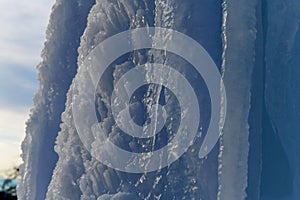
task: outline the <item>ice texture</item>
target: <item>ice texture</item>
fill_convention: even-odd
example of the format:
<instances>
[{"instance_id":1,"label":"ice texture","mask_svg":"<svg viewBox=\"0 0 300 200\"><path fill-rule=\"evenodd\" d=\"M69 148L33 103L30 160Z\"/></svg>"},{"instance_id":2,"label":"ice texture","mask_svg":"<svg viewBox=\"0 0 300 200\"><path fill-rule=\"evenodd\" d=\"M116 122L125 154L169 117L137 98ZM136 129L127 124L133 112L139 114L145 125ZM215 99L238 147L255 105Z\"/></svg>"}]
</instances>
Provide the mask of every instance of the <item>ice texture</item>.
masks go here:
<instances>
[{"instance_id":1,"label":"ice texture","mask_svg":"<svg viewBox=\"0 0 300 200\"><path fill-rule=\"evenodd\" d=\"M24 162L20 167L21 180L18 189L18 198L28 200L37 199L45 199L47 189L51 179L53 170L57 162L58 156L54 151L54 147L56 138L60 129L61 118L61 114L65 109L66 94L72 81L77 69L77 58L78 56L77 49L79 45L80 37L86 26L86 18L93 1L91 0L84 0L72 1L58 0L53 7L49 24L46 32L47 38L42 54L42 62L38 65L40 86L34 98L34 108L31 112L31 116L27 123L26 136L22 144L22 158Z\"/></svg>"},{"instance_id":2,"label":"ice texture","mask_svg":"<svg viewBox=\"0 0 300 200\"><path fill-rule=\"evenodd\" d=\"M18 198L27 200L38 199L59 200L103 200L166 199L238 200L242 199L253 200L300 200L300 139L297 125L300 121L300 3L296 0L186 0L75 0L57 0L53 8L47 31L47 39L42 55L42 62L38 65L40 88L34 98L34 107L27 125L26 136L22 144L22 154L21 179L18 188ZM187 35L202 45L215 62L224 80L225 88L219 87L222 95L220 121L225 121L224 127L220 127L221 138L207 157L199 159L198 154L208 128L211 104L206 86L200 74L184 59L167 51L151 49L142 49L133 51L121 56L109 66L97 86L95 97L95 111L99 122L109 140L127 151L135 152L152 151L162 147L172 140L179 123L182 110L172 92L159 84L152 84L139 88L134 94L128 109L132 111L132 117L138 124L144 124L147 118L142 111L158 103L163 103L168 117L164 128L152 139L137 139L122 132L115 122L110 103L112 90L124 74L138 65L157 63L168 65L185 75L195 90L200 108L200 120L198 132L193 144L178 160L168 167L148 173L128 173L116 170L101 163L93 155L97 155L100 145L90 130L86 130L84 142L80 137L74 121L73 105L79 93L84 93L90 79L87 69L81 64L95 47L109 37L126 30L152 26L174 29ZM291 189L288 182L279 185L288 187L287 193L277 196L265 189L265 183L266 173L277 167L280 174L291 173ZM280 171L282 162L270 167L266 157L272 157L263 149L270 144L265 140L272 135L283 148L283 153L287 160L287 172ZM126 97L131 79L127 80L119 92ZM180 82L166 73L164 78L181 88ZM170 35L156 36L155 42L172 39ZM145 77L150 79L152 71ZM79 99L82 104L86 103L83 99ZM132 38L135 43L140 41Z\"/></svg>"},{"instance_id":3,"label":"ice texture","mask_svg":"<svg viewBox=\"0 0 300 200\"><path fill-rule=\"evenodd\" d=\"M62 116L62 129L57 139L56 151L59 157L47 195L47 199L94 199L108 197L105 193L115 193L119 191L138 195L142 199L191 199L195 198L216 199L217 183L217 147L208 158L201 160L197 157L201 142L199 138L185 155L168 168L145 174L131 174L117 171L104 165L90 155L90 152L86 151L76 131L72 117L72 92L78 92L74 83L69 91L65 111ZM81 62L95 46L108 37L125 30L147 26L158 26L176 29L186 33L202 44L220 66L221 60L221 16L220 1L211 2L201 1L186 2L178 1L131 1L99 1L93 7L89 15L88 22L79 50L79 62ZM112 70L107 72L96 96L97 108L102 126L107 128L108 136L119 145L132 151L141 151L141 144L131 141L127 141L121 138L121 134L118 129L114 129L114 122L109 112L110 108L108 95L113 85L127 70L132 68L137 63L143 64L153 58L156 62L163 63L168 62L168 64L181 63L181 71L192 78L193 71L189 72L183 65L189 65L183 60L171 55L166 55L159 51L136 50L129 58L125 56L120 61L113 64ZM157 101L162 93L168 99L167 106L174 116L174 124L169 122L169 126L175 126L177 112L174 108L174 101L165 89L159 86L151 85L146 89L148 102ZM77 76L84 86L85 77L80 75L80 68ZM158 136L157 141L163 144L168 138ZM198 93L202 92L206 89L200 85ZM202 98L202 102L208 104L208 99ZM203 115L204 121L210 116ZM208 16L212 21L207 21ZM196 78L193 85L197 84ZM210 184L206 184L209 179ZM205 114L205 106L203 109Z\"/></svg>"},{"instance_id":4,"label":"ice texture","mask_svg":"<svg viewBox=\"0 0 300 200\"><path fill-rule=\"evenodd\" d=\"M287 1L269 0L271 1L267 1L268 16L268 27L266 35L266 55L265 59L266 65L265 96L266 108L274 131L279 137L284 150L288 159L289 164L292 173L293 181L292 195L285 198L294 199L300 199L300 136L299 128L300 116L300 58L300 2L295 0Z\"/></svg>"},{"instance_id":5,"label":"ice texture","mask_svg":"<svg viewBox=\"0 0 300 200\"><path fill-rule=\"evenodd\" d=\"M248 117L249 117L251 91L252 80L251 80L255 59L256 22L256 13L257 1L225 1L223 3L223 49L224 47L222 69L224 84L225 84L227 100L227 109L225 123L222 132L219 159L219 184L218 199L224 200L231 199L246 199L247 175L248 171L249 131Z\"/></svg>"}]
</instances>

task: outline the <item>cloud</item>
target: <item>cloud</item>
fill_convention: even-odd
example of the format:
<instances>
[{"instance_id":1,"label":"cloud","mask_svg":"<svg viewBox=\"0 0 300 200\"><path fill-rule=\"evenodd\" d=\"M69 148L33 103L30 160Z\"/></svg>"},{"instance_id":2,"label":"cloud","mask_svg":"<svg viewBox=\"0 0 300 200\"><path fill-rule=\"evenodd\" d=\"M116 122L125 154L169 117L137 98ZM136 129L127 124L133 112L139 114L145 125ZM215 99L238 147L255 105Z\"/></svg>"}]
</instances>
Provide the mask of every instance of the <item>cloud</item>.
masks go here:
<instances>
[{"instance_id":1,"label":"cloud","mask_svg":"<svg viewBox=\"0 0 300 200\"><path fill-rule=\"evenodd\" d=\"M20 159L19 156L21 152L20 147L21 142L24 138L25 126L25 121L28 119L29 111L24 108L17 111L6 110L2 109L0 111L0 164L0 175L3 170L9 169L13 166L20 163Z\"/></svg>"},{"instance_id":2,"label":"cloud","mask_svg":"<svg viewBox=\"0 0 300 200\"><path fill-rule=\"evenodd\" d=\"M38 87L37 74L36 65L41 61L40 54L44 44L46 27L48 23L51 7L55 0L0 0L0 25L1 29L0 34L0 171L20 162L19 153L20 155L20 145L25 133L25 122L28 118L29 108L32 107L32 98Z\"/></svg>"},{"instance_id":3,"label":"cloud","mask_svg":"<svg viewBox=\"0 0 300 200\"><path fill-rule=\"evenodd\" d=\"M14 110L24 107L32 107L32 101L33 95L37 90L38 81L37 80L37 75L35 71L28 68L25 68L8 64L4 67L0 67L0 84L0 109L7 109L9 108Z\"/></svg>"},{"instance_id":4,"label":"cloud","mask_svg":"<svg viewBox=\"0 0 300 200\"><path fill-rule=\"evenodd\" d=\"M21 1L15 0L8 0L4 1L0 1L0 25L1 29L0 36L0 61L19 63L17 64L25 64L36 65L39 60L39 55L41 50L43 46L43 42L45 37L45 33L46 27L50 12L51 5L53 4L53 0L25 0Z\"/></svg>"},{"instance_id":5,"label":"cloud","mask_svg":"<svg viewBox=\"0 0 300 200\"><path fill-rule=\"evenodd\" d=\"M53 0L26 0L22 1L14 0L6 0L4 1L0 1L0 25L1 29L0 36L0 108L15 108L27 106L28 107L32 106L32 95L36 92L38 87L37 74L36 66L40 60L40 53L42 49L45 38L45 32L49 17Z\"/></svg>"}]
</instances>

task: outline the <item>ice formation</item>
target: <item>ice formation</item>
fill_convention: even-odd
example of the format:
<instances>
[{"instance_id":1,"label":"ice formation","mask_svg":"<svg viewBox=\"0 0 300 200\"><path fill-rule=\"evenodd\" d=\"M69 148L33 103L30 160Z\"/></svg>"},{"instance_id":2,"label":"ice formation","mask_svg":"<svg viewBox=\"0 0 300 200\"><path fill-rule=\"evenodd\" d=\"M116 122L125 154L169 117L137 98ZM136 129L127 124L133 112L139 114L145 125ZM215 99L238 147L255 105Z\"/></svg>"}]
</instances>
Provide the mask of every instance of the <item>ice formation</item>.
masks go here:
<instances>
[{"instance_id":1,"label":"ice formation","mask_svg":"<svg viewBox=\"0 0 300 200\"><path fill-rule=\"evenodd\" d=\"M222 200L251 199L291 199L296 200L300 198L300 139L297 125L300 120L300 25L300 3L296 0L256 0L250 1L208 0L96 0L57 0L53 8L47 32L47 39L42 55L43 60L38 67L40 83L40 88L34 99L35 106L27 125L26 136L22 145L22 157L24 162L21 167L22 178L18 187L18 198L27 200L38 199L60 200L71 199L101 200L110 199L116 200L149 199L218 199ZM86 149L76 129L72 112L73 98L88 81L80 65L97 45L106 39L123 31L142 27L160 27L173 29L183 33L192 38L203 46L217 65L223 78L226 90L227 106L226 115L220 112L220 121L224 120L225 124L220 130L221 138L207 157L199 159L198 154L209 123L211 104L205 84L201 77L186 60L166 51L151 49L136 50L122 56L112 63L99 83L95 97L95 109L97 117L107 136L113 143L128 151L138 152L149 151L159 148L172 140L181 116L177 101L172 92L158 84L153 84L140 88L132 100L130 107L135 122L144 123L147 118L140 111L153 104L162 103L169 116L163 129L152 139L138 140L125 134L116 126L111 111L110 96L117 81L129 70L136 66L154 62L170 65L186 76L195 90L201 108L198 134L187 152L171 165L162 169L146 173L128 173L116 170L101 163L92 155L97 153L98 144L93 142L93 135L88 136L91 152ZM285 177L283 184L275 178L281 175ZM75 79L81 81L82 86L75 85ZM220 92L224 98L225 92L220 86ZM272 142L275 137L277 147L272 146ZM174 80L179 88L181 83ZM277 158L279 164L275 167Z\"/></svg>"}]
</instances>

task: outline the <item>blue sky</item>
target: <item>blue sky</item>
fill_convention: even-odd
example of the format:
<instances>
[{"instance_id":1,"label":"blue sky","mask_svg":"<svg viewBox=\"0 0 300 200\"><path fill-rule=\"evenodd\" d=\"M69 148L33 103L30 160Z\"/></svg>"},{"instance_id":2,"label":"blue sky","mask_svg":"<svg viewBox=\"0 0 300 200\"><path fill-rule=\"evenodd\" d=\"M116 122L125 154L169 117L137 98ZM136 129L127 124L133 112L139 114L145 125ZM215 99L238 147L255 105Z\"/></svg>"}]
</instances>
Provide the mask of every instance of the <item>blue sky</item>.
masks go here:
<instances>
[{"instance_id":1,"label":"blue sky","mask_svg":"<svg viewBox=\"0 0 300 200\"><path fill-rule=\"evenodd\" d=\"M54 0L0 0L0 25L1 29L0 34L0 173L9 168L20 163L19 153L21 153L20 149L20 145L25 135L25 122L28 118L30 108L33 106L32 97L38 88L37 73L36 66L40 60L40 53L42 49L45 38L45 31L47 26L52 5L54 4Z\"/></svg>"}]
</instances>

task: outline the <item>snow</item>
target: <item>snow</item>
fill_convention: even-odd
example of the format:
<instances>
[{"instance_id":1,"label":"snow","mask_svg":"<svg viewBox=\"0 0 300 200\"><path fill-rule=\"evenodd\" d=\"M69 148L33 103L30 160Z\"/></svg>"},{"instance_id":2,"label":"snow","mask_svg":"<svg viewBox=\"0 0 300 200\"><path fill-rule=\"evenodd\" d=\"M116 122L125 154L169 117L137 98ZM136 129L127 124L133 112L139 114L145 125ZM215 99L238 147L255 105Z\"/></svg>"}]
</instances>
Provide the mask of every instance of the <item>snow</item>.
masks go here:
<instances>
[{"instance_id":1,"label":"snow","mask_svg":"<svg viewBox=\"0 0 300 200\"><path fill-rule=\"evenodd\" d=\"M142 199L150 199L155 198L160 199L176 197L181 198L191 198L197 196L214 196L217 184L216 173L217 166L216 153L207 161L214 160L212 164L215 170L201 163L206 162L198 159L199 145L195 144L189 152L173 165L169 168L150 173L142 174L127 174L123 172L117 171L102 164L93 157L85 149L74 127L72 115L72 97L74 92L78 92L76 84L72 84L68 94L65 112L63 114L61 130L57 139L56 151L59 155L59 159L56 165L47 195L47 199L94 199L108 197L107 193L115 193L119 191L136 194ZM159 16L160 11L164 9L156 6L156 14L154 20L150 11L155 6L147 2L140 1L137 5L129 1L117 1L113 3L110 1L100 1L91 10L88 20L88 24L81 40L81 44L79 50L79 63L82 62L89 52L99 43L108 37L127 29L132 28L146 26L153 26L155 20L157 24L163 21L162 27L177 27L178 30L186 32L205 45L217 63L220 63L221 43L221 36L218 40L210 41L205 37L213 37L208 34L202 34L199 36L192 30L196 22L200 30L210 31L216 35L220 30L220 23L221 17L212 17L216 14L208 11L206 7L201 6L204 2L183 3L178 1L172 1L166 2L171 11L163 15L171 15L169 19L160 20L166 16ZM110 109L108 104L109 100L107 96L111 89L109 74L107 74L99 89L99 98L95 100L98 104L98 110L102 123L102 127L107 127L110 139L116 142L121 146L125 148L132 148L133 151L140 151L141 147L133 141L126 147L126 142L120 138L120 133L114 128L111 114L107 113ZM121 64L115 64L113 72L106 72L111 74L116 78L121 76L125 72L118 69L131 69L135 62L142 63L148 57L146 53L138 50L139 56L133 57L133 60L122 61ZM211 189L211 185L207 185L197 181L194 177L203 176L209 176L206 172L215 177L214 185L215 189ZM175 19L184 19L189 15L188 10L192 10L195 16L189 16L191 21L186 25L184 21L176 20L176 23L172 21L172 12ZM212 11L220 7L220 3L206 3ZM148 90L150 101L153 90L163 91L163 88L149 87ZM76 78L82 81L82 85L79 87L83 87L88 77L81 76L79 72ZM187 65L183 60L174 60L171 55L168 55L170 64L178 62ZM155 59L163 61L168 59L160 56L159 52L154 51ZM203 20L198 20L200 16L195 11L202 8ZM208 23L204 18L211 15L213 24ZM171 105L177 102L168 101L170 105L165 108L170 111ZM176 189L180 185L187 185L180 190ZM203 98L202 102L207 104L207 99ZM187 169L181 167L184 162ZM198 166L203 166L202 170L196 168ZM171 128L175 125L169 122ZM160 137L157 140L166 140ZM187 69L182 66L182 71ZM186 70L184 74L190 74ZM186 7L184 12L181 8ZM91 135L87 137L93 139ZM166 188L163 193L162 188ZM206 89L202 88L199 92ZM176 111L173 116L176 117ZM189 185L192 185L192 191ZM195 84L198 82L194 80Z\"/></svg>"},{"instance_id":2,"label":"snow","mask_svg":"<svg viewBox=\"0 0 300 200\"><path fill-rule=\"evenodd\" d=\"M27 125L26 136L22 145L24 163L21 167L21 178L18 188L19 199L56 199L60 200L71 199L96 200L163 199L259 199L262 158L261 144L263 131L262 122L262 108L264 103L274 131L278 134L289 162L293 176L293 191L290 195L292 199L300 199L300 165L298 124L300 120L299 66L300 42L300 3L296 0L284 1L274 0L254 1L160 0L80 0L74 1L58 0L53 8L50 22L47 31L47 41L41 56L43 60L38 67L39 72L40 88L34 99L35 105ZM83 64L99 43L116 34L126 30L152 26L170 28L184 33L202 45L213 59L222 74L226 90L227 106L225 114L225 89L220 87L222 96L220 122L225 121L220 142L216 144L209 155L199 160L198 156L209 126L211 101L205 81L186 60L166 51L151 49L142 49L127 53L113 62L100 81L96 80L99 70ZM155 151L172 141L182 119L189 113L178 106L180 102L172 91L158 84L152 84L139 88L125 109L112 110L111 101L116 105L122 105L124 99L129 98L132 87L129 79L121 79L124 74L141 64L150 71L142 77L132 77L132 79L152 80L154 70L149 66L154 62L171 66L186 77L195 91L200 109L200 123L194 142L183 155L170 166L152 172L138 173L127 173L105 165L96 159L106 139L124 150L136 153ZM158 120L156 113L160 110L164 110L165 127L157 126L149 128L160 132L150 139L147 135L141 140L123 132L114 119L114 115L121 113L120 124L130 113L133 120L129 123L134 127L134 122L144 123L149 119ZM170 71L161 74L175 88L184 88L181 81L172 77ZM97 127L90 120L88 113L94 111L103 131L102 135L93 134ZM75 111L88 114L80 119L89 124L91 128L81 129L74 123L79 119ZM87 86L97 85L95 99L86 100L80 95L90 95ZM155 33L153 44L172 39L172 34L160 38L159 33ZM126 166L141 164L148 157L142 156ZM121 88L115 93L125 98L111 98L115 86ZM154 111L152 116L144 116L142 109ZM95 104L95 109L85 110L84 104ZM132 41L137 44L141 40L137 38ZM187 48L182 50L188 53L192 50ZM184 91L179 95L189 94ZM165 158L162 152L160 159Z\"/></svg>"},{"instance_id":3,"label":"snow","mask_svg":"<svg viewBox=\"0 0 300 200\"><path fill-rule=\"evenodd\" d=\"M53 148L57 137L61 120L61 113L65 110L66 93L77 70L77 49L79 45L79 39L85 27L86 16L93 1L85 1L84 5L79 1L64 1L58 0L53 7L50 22L47 31L47 41L42 53L42 62L38 65L40 86L39 90L34 98L34 102L35 108L31 111L31 115L26 127L26 136L22 144L22 157L24 164L20 167L20 171L22 178L18 187L18 195L20 199L45 199L48 185L51 179L53 170L56 164L58 157Z\"/></svg>"}]
</instances>

